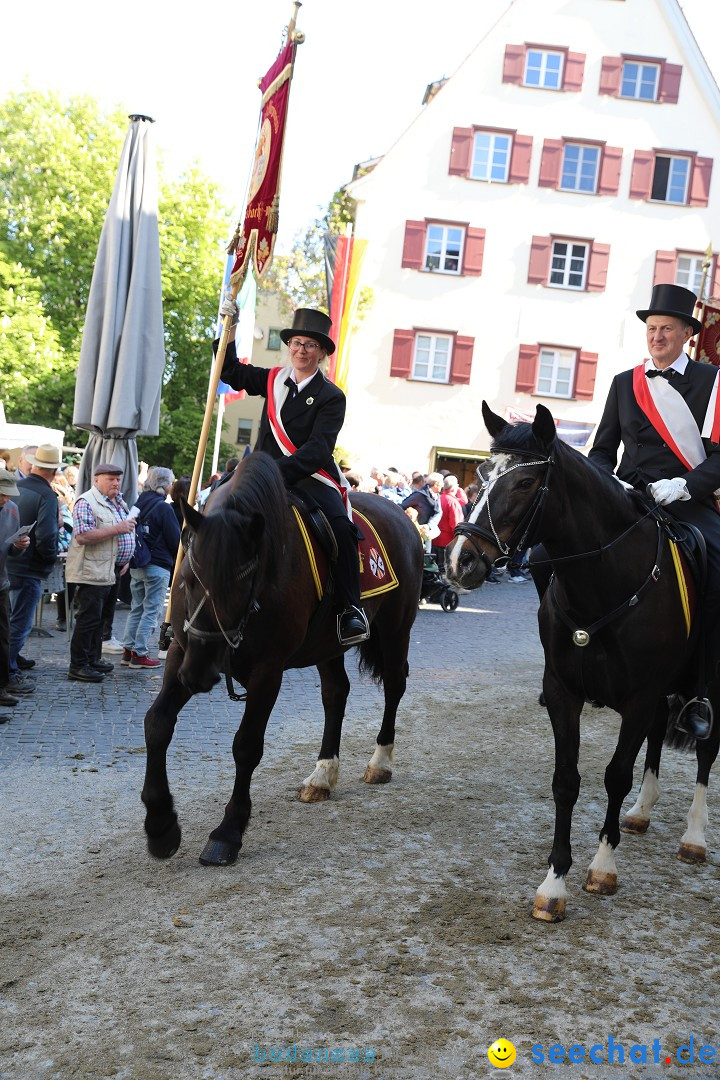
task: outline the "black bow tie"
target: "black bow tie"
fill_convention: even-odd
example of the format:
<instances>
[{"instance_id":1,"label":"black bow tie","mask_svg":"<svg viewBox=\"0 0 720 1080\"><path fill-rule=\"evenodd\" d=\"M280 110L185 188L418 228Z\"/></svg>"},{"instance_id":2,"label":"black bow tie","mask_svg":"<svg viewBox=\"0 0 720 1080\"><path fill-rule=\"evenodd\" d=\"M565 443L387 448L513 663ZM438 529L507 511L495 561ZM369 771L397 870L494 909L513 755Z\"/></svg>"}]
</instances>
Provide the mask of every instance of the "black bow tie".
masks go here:
<instances>
[{"instance_id":1,"label":"black bow tie","mask_svg":"<svg viewBox=\"0 0 720 1080\"><path fill-rule=\"evenodd\" d=\"M298 388L297 384L291 377L287 377L284 381L290 392L289 397L292 398L298 393Z\"/></svg>"},{"instance_id":2,"label":"black bow tie","mask_svg":"<svg viewBox=\"0 0 720 1080\"><path fill-rule=\"evenodd\" d=\"M676 373L674 369L663 370L649 369L645 371L646 378L654 378L660 376L667 380L671 380Z\"/></svg>"}]
</instances>

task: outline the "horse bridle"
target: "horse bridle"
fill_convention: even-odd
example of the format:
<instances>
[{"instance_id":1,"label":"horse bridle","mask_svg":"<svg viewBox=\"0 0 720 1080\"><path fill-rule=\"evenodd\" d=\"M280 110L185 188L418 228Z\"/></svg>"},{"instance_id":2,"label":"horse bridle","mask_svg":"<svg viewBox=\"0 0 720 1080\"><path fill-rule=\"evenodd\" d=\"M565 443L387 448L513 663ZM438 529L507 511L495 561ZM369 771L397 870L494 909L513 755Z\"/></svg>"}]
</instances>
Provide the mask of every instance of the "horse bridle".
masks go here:
<instances>
[{"instance_id":1,"label":"horse bridle","mask_svg":"<svg viewBox=\"0 0 720 1080\"><path fill-rule=\"evenodd\" d=\"M242 642L245 627L248 619L257 606L254 596L255 586L254 578L251 583L250 594L247 608L235 630L229 632L223 627L210 591L204 584L199 574L192 552L192 539L190 539L185 549L189 567L203 590L203 596L189 618L184 619L183 629L188 635L202 641L211 641L223 638L230 649L236 650ZM216 631L204 631L192 625L208 600L219 629ZM258 557L256 555L240 567L235 576L235 580L240 582L254 573L258 565Z\"/></svg>"},{"instance_id":2,"label":"horse bridle","mask_svg":"<svg viewBox=\"0 0 720 1080\"><path fill-rule=\"evenodd\" d=\"M534 466L544 466L547 471L554 462L553 457L534 451L522 451L501 447L493 447L493 453L535 458L535 460L521 461L505 469L491 480L484 480L478 493L473 507L482 494L487 492L487 509L491 532L484 528L468 521L460 522L455 528L453 535L467 537L472 543L489 572L503 560L507 562L515 550L523 550L532 544L532 534L538 530L541 521L545 499L548 493L547 476L546 481L537 491L531 504L506 541L500 538L492 518L490 503L490 489L493 484L516 469ZM499 548L502 554L495 560L491 560L477 542L478 538L484 540Z\"/></svg>"}]
</instances>

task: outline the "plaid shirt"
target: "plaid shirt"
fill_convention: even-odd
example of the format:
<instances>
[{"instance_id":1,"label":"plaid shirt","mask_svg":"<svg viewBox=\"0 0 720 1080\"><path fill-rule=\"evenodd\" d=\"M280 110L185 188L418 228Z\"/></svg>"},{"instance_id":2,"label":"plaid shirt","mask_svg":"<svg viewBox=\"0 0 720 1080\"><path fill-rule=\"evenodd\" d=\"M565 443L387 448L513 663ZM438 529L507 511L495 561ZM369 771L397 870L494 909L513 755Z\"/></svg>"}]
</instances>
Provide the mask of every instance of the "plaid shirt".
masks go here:
<instances>
[{"instance_id":1,"label":"plaid shirt","mask_svg":"<svg viewBox=\"0 0 720 1080\"><path fill-rule=\"evenodd\" d=\"M76 534L81 534L96 528L96 521L90 503L83 498L79 498L75 503L73 510L73 516L74 530ZM116 561L116 566L120 567L129 561L133 554L135 546L135 534L131 533L122 533L117 536L118 546ZM103 499L112 512L116 522L120 522L128 517L128 510L120 494L114 500L102 495L97 491L98 496Z\"/></svg>"}]
</instances>

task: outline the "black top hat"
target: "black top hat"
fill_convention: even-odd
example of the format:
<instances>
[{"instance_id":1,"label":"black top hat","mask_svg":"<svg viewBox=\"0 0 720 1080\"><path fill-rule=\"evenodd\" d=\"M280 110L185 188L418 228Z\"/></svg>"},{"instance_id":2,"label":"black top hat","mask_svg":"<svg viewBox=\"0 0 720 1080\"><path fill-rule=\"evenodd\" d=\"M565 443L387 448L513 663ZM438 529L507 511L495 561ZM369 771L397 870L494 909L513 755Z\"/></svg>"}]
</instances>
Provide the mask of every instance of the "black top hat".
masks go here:
<instances>
[{"instance_id":1,"label":"black top hat","mask_svg":"<svg viewBox=\"0 0 720 1080\"><path fill-rule=\"evenodd\" d=\"M295 311L291 328L281 330L280 335L285 345L296 334L301 334L318 342L326 351L329 356L335 352L335 344L328 335L333 323L328 315L319 310L313 309L300 308Z\"/></svg>"},{"instance_id":2,"label":"black top hat","mask_svg":"<svg viewBox=\"0 0 720 1080\"><path fill-rule=\"evenodd\" d=\"M639 310L635 313L644 323L649 315L660 314L668 315L681 319L692 327L695 334L700 334L703 325L695 318L693 314L697 298L693 292L683 287L672 284L657 284L653 287L649 309Z\"/></svg>"}]
</instances>

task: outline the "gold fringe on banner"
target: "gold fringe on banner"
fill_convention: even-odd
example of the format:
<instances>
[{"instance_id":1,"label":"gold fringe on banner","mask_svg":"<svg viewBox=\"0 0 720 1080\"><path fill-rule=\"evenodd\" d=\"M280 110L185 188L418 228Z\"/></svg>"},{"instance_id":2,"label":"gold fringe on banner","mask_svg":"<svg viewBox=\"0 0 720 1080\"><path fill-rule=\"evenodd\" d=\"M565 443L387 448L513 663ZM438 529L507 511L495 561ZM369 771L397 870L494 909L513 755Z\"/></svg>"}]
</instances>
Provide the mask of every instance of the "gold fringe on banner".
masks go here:
<instances>
[{"instance_id":1,"label":"gold fringe on banner","mask_svg":"<svg viewBox=\"0 0 720 1080\"><path fill-rule=\"evenodd\" d=\"M267 216L267 228L270 233L278 233L279 223L279 195L276 193L273 198L273 200Z\"/></svg>"}]
</instances>

